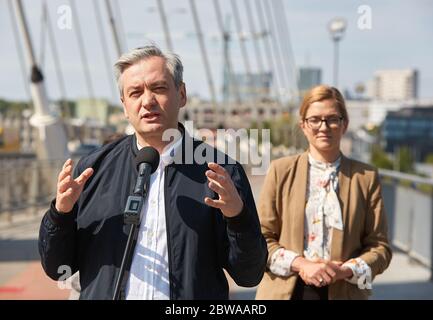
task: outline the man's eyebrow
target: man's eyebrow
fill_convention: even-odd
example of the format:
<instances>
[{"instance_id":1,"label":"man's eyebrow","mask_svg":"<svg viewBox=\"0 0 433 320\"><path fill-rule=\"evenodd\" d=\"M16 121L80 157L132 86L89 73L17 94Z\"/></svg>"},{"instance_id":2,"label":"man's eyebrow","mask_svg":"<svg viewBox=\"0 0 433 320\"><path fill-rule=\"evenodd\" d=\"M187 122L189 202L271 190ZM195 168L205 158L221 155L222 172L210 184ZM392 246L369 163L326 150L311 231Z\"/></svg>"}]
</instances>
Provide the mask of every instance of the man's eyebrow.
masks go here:
<instances>
[{"instance_id":1,"label":"man's eyebrow","mask_svg":"<svg viewBox=\"0 0 433 320\"><path fill-rule=\"evenodd\" d=\"M142 87L139 85L132 85L128 87L126 91L129 92L135 89L139 89Z\"/></svg>"},{"instance_id":2,"label":"man's eyebrow","mask_svg":"<svg viewBox=\"0 0 433 320\"><path fill-rule=\"evenodd\" d=\"M149 85L149 87L154 87L164 85L162 86L167 86L168 84L168 82L164 80L157 80L159 81L151 82ZM138 84L134 85L129 85L131 86L127 87L126 92L129 93L134 90L138 89L142 89L142 85Z\"/></svg>"}]
</instances>

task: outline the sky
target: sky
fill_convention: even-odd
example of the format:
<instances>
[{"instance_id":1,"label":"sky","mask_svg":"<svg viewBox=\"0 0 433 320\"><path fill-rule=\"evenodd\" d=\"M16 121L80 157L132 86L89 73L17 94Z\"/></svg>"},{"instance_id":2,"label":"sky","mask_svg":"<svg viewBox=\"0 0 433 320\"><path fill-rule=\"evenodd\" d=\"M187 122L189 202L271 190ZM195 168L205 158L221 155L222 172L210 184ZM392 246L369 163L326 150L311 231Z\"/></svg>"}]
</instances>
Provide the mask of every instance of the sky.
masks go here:
<instances>
[{"instance_id":1,"label":"sky","mask_svg":"<svg viewBox=\"0 0 433 320\"><path fill-rule=\"evenodd\" d=\"M340 44L339 88L353 90L356 84L371 79L376 70L416 68L419 72L419 97L424 98L433 98L433 0L373 0L366 1L308 0L302 1L282 0L289 31L281 41L291 46L295 67L307 65L322 68L323 83L333 84L333 46L327 26L333 17L344 17L349 25ZM70 29L59 28L58 24L64 17L64 12L57 11L63 6L70 6L69 0L23 0L26 17L31 33L34 50L45 76L48 95L52 99L61 98L60 90L47 33L42 28L42 4L46 2L60 58L60 62L66 84L66 98L71 99L90 96L89 88L86 84L77 41L77 31L81 29L91 76L91 83L95 97L102 97L118 102L111 65L116 61L116 52L103 0L97 0L103 16L103 36L108 44L107 55L110 66L106 63L96 17L94 1L75 0L80 29L73 19ZM206 98L210 97L205 73L191 13L189 0L163 0L175 53L180 55L184 65L184 79L188 93ZM122 39L123 51L153 42L165 50L166 46L156 0L112 0ZM0 49L0 99L23 100L29 97L20 62L16 40L23 41L14 38L11 17L7 0L0 0L0 38L2 42ZM218 100L222 100L223 48L212 0L196 0L196 4L210 62L212 76L216 86ZM230 47L231 61L235 72L245 72L239 43L234 37ZM250 31L245 10L245 1L250 1L257 30L258 22L255 0L237 0L243 31ZM371 29L360 29L357 24L362 14L357 11L362 4L371 10ZM231 31L236 31L230 0L219 0L223 15L229 22ZM252 42L246 42L252 72L259 70ZM258 44L263 56L265 52L265 40L260 40ZM272 5L272 0L259 0L263 4ZM265 57L265 67L269 66L269 57Z\"/></svg>"}]
</instances>

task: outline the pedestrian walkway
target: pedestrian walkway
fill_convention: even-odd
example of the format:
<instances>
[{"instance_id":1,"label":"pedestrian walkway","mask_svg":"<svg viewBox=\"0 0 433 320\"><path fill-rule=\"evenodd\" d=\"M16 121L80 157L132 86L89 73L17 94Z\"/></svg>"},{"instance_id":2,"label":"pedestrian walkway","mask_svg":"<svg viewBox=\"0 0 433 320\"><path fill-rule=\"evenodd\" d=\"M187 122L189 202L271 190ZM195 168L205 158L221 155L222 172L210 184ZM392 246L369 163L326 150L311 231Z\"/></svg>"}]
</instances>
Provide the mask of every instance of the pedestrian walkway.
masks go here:
<instances>
[{"instance_id":1,"label":"pedestrian walkway","mask_svg":"<svg viewBox=\"0 0 433 320\"><path fill-rule=\"evenodd\" d=\"M433 300L433 283L430 279L431 272L426 268L414 261L410 261L404 253L398 252L394 252L394 256L388 269L382 274L376 277L373 283L373 294L369 299L376 300ZM255 296L256 288L239 288L231 279L230 284L230 298L234 300L252 300Z\"/></svg>"},{"instance_id":2,"label":"pedestrian walkway","mask_svg":"<svg viewBox=\"0 0 433 320\"><path fill-rule=\"evenodd\" d=\"M25 213L15 212L12 225L3 221L0 225L0 300L5 300L9 299L18 300L28 300L33 299L40 300L51 300L68 299L71 290L59 288L56 281L52 280L45 275L40 262L37 246L37 241L39 226L43 211L35 216L30 216Z\"/></svg>"},{"instance_id":3,"label":"pedestrian walkway","mask_svg":"<svg viewBox=\"0 0 433 320\"><path fill-rule=\"evenodd\" d=\"M373 294L372 298L377 300L386 299L423 300L433 300L433 281L431 281L431 271L427 268L416 262L409 259L408 256L401 252L394 251L393 259L389 268L382 275L378 276L373 285Z\"/></svg>"},{"instance_id":4,"label":"pedestrian walkway","mask_svg":"<svg viewBox=\"0 0 433 320\"><path fill-rule=\"evenodd\" d=\"M5 282L0 285L0 300L7 300L11 299L16 300L67 300L70 294L70 290L59 288L57 282L50 279L46 276L39 261L32 261L25 264L25 266L21 266L21 271L14 275ZM14 264L8 266L13 268Z\"/></svg>"},{"instance_id":5,"label":"pedestrian walkway","mask_svg":"<svg viewBox=\"0 0 433 320\"><path fill-rule=\"evenodd\" d=\"M0 299L68 299L71 290L59 288L56 282L46 276L40 264L37 245L38 230L43 210L37 216L19 215L14 215L13 224L0 223ZM370 299L433 299L433 284L430 270L415 262L410 260L404 253L395 251L391 264L384 274L378 276L373 283L373 295ZM237 300L242 299L247 300L254 299L256 288L239 288L228 276L230 287L230 298ZM257 203L259 194L263 180L263 176L250 177L252 189Z\"/></svg>"}]
</instances>

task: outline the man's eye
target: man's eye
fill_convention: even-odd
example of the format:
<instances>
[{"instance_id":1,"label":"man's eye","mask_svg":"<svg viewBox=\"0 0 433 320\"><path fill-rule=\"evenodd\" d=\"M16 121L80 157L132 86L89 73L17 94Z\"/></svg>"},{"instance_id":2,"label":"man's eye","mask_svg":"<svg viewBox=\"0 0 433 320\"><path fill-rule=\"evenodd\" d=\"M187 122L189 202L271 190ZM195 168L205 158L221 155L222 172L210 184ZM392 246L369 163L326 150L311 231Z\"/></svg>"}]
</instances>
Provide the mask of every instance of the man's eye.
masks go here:
<instances>
[{"instance_id":1,"label":"man's eye","mask_svg":"<svg viewBox=\"0 0 433 320\"><path fill-rule=\"evenodd\" d=\"M133 92L129 95L132 97L138 97L140 94L140 92L136 91L134 92Z\"/></svg>"}]
</instances>

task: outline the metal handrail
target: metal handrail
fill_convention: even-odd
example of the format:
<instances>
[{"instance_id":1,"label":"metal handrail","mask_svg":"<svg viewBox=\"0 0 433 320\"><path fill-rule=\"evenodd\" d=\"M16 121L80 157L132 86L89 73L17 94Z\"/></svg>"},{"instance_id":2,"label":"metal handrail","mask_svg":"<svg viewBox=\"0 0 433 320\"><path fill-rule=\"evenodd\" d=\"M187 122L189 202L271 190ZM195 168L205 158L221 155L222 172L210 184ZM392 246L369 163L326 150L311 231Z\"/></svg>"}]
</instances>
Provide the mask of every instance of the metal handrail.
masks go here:
<instances>
[{"instance_id":1,"label":"metal handrail","mask_svg":"<svg viewBox=\"0 0 433 320\"><path fill-rule=\"evenodd\" d=\"M428 178L422 177L416 175L404 173L396 171L384 169L379 169L379 174L382 176L391 178L399 180L406 180L416 184L427 184L433 186L433 180L432 178Z\"/></svg>"}]
</instances>

